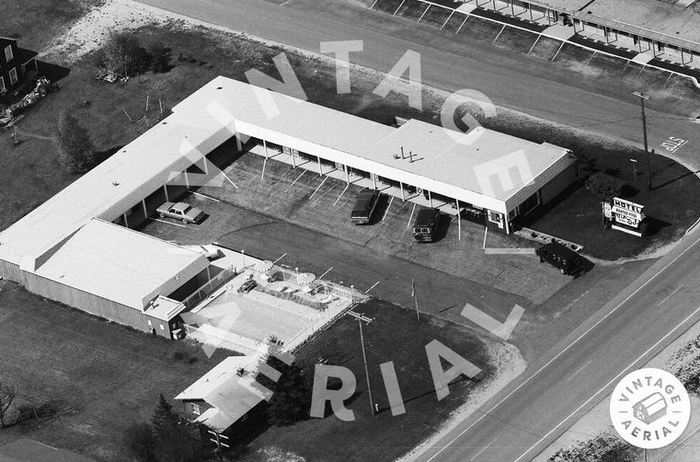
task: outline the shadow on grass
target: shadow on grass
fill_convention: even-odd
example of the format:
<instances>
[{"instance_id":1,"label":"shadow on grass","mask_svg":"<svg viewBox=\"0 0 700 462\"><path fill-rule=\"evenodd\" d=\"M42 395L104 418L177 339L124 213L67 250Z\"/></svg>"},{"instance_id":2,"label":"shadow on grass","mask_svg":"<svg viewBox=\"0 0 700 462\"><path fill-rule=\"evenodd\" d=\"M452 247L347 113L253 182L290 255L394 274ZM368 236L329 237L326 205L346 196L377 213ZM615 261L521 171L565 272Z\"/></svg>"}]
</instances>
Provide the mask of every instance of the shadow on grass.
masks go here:
<instances>
[{"instance_id":1,"label":"shadow on grass","mask_svg":"<svg viewBox=\"0 0 700 462\"><path fill-rule=\"evenodd\" d=\"M652 181L652 190L665 187L666 186L681 180L686 177L700 173L700 170L696 171L689 171L682 174L672 179L665 181L665 182L658 185L654 185Z\"/></svg>"},{"instance_id":2,"label":"shadow on grass","mask_svg":"<svg viewBox=\"0 0 700 462\"><path fill-rule=\"evenodd\" d=\"M95 166L100 164L109 158L124 147L122 146L115 146L101 151L97 151L94 153L95 157Z\"/></svg>"},{"instance_id":3,"label":"shadow on grass","mask_svg":"<svg viewBox=\"0 0 700 462\"><path fill-rule=\"evenodd\" d=\"M663 220L652 217L647 217L647 223L645 233L646 236L653 236L661 232L665 228L671 226L671 223L667 222Z\"/></svg>"},{"instance_id":4,"label":"shadow on grass","mask_svg":"<svg viewBox=\"0 0 700 462\"><path fill-rule=\"evenodd\" d=\"M525 216L523 217L518 217L514 223L515 227L519 229L523 227L529 227L533 225L551 211L561 205L562 202L569 198L577 192L583 187L583 182L579 181L575 181L549 202L537 208Z\"/></svg>"},{"instance_id":5,"label":"shadow on grass","mask_svg":"<svg viewBox=\"0 0 700 462\"><path fill-rule=\"evenodd\" d=\"M38 74L47 78L52 82L57 82L67 77L70 73L70 68L64 67L53 63L49 63L41 61L37 61L38 70Z\"/></svg>"}]
</instances>

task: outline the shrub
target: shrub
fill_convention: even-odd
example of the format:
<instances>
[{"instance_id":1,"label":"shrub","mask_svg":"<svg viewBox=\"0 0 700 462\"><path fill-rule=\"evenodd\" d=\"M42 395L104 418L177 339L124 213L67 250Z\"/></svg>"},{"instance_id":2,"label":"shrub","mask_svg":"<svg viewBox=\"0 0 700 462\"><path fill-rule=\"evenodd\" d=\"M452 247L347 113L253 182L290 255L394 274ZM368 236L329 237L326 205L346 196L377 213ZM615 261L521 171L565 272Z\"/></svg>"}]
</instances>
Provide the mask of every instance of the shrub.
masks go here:
<instances>
[{"instance_id":1,"label":"shrub","mask_svg":"<svg viewBox=\"0 0 700 462\"><path fill-rule=\"evenodd\" d=\"M60 150L59 160L69 173L83 173L91 169L95 163L95 148L87 130L81 126L77 119L65 111L59 118L57 132L57 137Z\"/></svg>"},{"instance_id":2,"label":"shrub","mask_svg":"<svg viewBox=\"0 0 700 462\"><path fill-rule=\"evenodd\" d=\"M624 181L604 173L598 172L591 175L586 182L586 188L593 193L600 199L609 199L620 195L625 185Z\"/></svg>"},{"instance_id":3,"label":"shrub","mask_svg":"<svg viewBox=\"0 0 700 462\"><path fill-rule=\"evenodd\" d=\"M561 449L554 454L549 460L549 462L632 462L636 461L640 450L630 445L615 435L606 432L598 435L586 441L581 442L571 448Z\"/></svg>"},{"instance_id":4,"label":"shrub","mask_svg":"<svg viewBox=\"0 0 700 462\"><path fill-rule=\"evenodd\" d=\"M673 373L683 384L690 393L700 394L700 336L687 343L677 351L673 355L668 362L669 371Z\"/></svg>"},{"instance_id":5,"label":"shrub","mask_svg":"<svg viewBox=\"0 0 700 462\"><path fill-rule=\"evenodd\" d=\"M150 462L155 461L155 455L154 451L155 445L155 441L152 429L147 423L140 423L131 425L124 433L124 444L132 456L137 460L143 462Z\"/></svg>"}]
</instances>

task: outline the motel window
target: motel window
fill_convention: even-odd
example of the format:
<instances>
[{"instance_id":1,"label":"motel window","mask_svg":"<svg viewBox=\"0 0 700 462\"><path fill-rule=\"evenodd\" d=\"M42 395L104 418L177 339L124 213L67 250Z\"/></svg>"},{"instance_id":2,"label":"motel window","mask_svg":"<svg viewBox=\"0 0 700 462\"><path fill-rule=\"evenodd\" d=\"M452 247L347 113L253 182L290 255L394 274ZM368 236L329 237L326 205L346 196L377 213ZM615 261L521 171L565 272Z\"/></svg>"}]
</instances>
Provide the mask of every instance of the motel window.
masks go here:
<instances>
[{"instance_id":1,"label":"motel window","mask_svg":"<svg viewBox=\"0 0 700 462\"><path fill-rule=\"evenodd\" d=\"M18 80L18 76L16 68L12 68L9 72L10 82L11 85L14 85Z\"/></svg>"},{"instance_id":2,"label":"motel window","mask_svg":"<svg viewBox=\"0 0 700 462\"><path fill-rule=\"evenodd\" d=\"M160 329L164 331L165 330L163 324L160 324Z\"/></svg>"},{"instance_id":3,"label":"motel window","mask_svg":"<svg viewBox=\"0 0 700 462\"><path fill-rule=\"evenodd\" d=\"M152 323L151 320L146 321L148 322L148 326L151 327L152 327Z\"/></svg>"},{"instance_id":4,"label":"motel window","mask_svg":"<svg viewBox=\"0 0 700 462\"><path fill-rule=\"evenodd\" d=\"M1 75L0 77L0 92L2 92L6 90L6 88L5 84L4 79Z\"/></svg>"},{"instance_id":5,"label":"motel window","mask_svg":"<svg viewBox=\"0 0 700 462\"><path fill-rule=\"evenodd\" d=\"M502 225L502 220L503 218L501 214L497 212L491 211L489 209L488 214L488 218L490 222Z\"/></svg>"},{"instance_id":6,"label":"motel window","mask_svg":"<svg viewBox=\"0 0 700 462\"><path fill-rule=\"evenodd\" d=\"M191 405L192 407L192 414L197 416L201 415L201 409L199 405L197 404L192 403Z\"/></svg>"},{"instance_id":7,"label":"motel window","mask_svg":"<svg viewBox=\"0 0 700 462\"><path fill-rule=\"evenodd\" d=\"M4 50L6 61L8 63L14 59L12 48L12 46L11 45L7 45Z\"/></svg>"}]
</instances>

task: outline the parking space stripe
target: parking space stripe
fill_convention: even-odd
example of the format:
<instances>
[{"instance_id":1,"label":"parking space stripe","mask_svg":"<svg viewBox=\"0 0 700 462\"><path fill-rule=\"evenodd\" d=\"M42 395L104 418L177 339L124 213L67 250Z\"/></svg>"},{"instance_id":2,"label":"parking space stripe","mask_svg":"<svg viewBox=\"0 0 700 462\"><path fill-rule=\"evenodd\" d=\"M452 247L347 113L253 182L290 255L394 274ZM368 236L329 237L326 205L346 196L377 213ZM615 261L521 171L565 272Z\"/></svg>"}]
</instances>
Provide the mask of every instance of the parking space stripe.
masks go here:
<instances>
[{"instance_id":1,"label":"parking space stripe","mask_svg":"<svg viewBox=\"0 0 700 462\"><path fill-rule=\"evenodd\" d=\"M335 189L335 185L332 185L331 187L327 189L323 192L321 194L317 195L313 202L316 204L327 194L331 191Z\"/></svg>"},{"instance_id":2,"label":"parking space stripe","mask_svg":"<svg viewBox=\"0 0 700 462\"><path fill-rule=\"evenodd\" d=\"M191 193L192 194L202 198L217 202L221 202L220 200L203 194L199 193L195 191L190 191Z\"/></svg>"},{"instance_id":3,"label":"parking space stripe","mask_svg":"<svg viewBox=\"0 0 700 462\"><path fill-rule=\"evenodd\" d=\"M389 203L386 208L385 211L385 212L380 222L381 223L383 223L385 219L392 204L395 197L393 196L391 196Z\"/></svg>"},{"instance_id":4,"label":"parking space stripe","mask_svg":"<svg viewBox=\"0 0 700 462\"><path fill-rule=\"evenodd\" d=\"M150 220L155 221L162 223L167 224L178 227L184 228L188 227L185 225L174 223L167 221L164 220L151 218Z\"/></svg>"},{"instance_id":5,"label":"parking space stripe","mask_svg":"<svg viewBox=\"0 0 700 462\"><path fill-rule=\"evenodd\" d=\"M303 169L302 168L302 173L287 187L286 191L289 191L294 184L305 174L307 170Z\"/></svg>"},{"instance_id":6,"label":"parking space stripe","mask_svg":"<svg viewBox=\"0 0 700 462\"><path fill-rule=\"evenodd\" d=\"M409 217L407 225L405 231L406 231L410 228L412 220L413 215L415 211L415 209L417 205L418 204L414 203L413 206L411 213Z\"/></svg>"},{"instance_id":7,"label":"parking space stripe","mask_svg":"<svg viewBox=\"0 0 700 462\"><path fill-rule=\"evenodd\" d=\"M310 201L317 192L318 192L321 187L326 181L329 177L327 176L325 176L321 182L316 188L313 192L309 197L309 199Z\"/></svg>"},{"instance_id":8,"label":"parking space stripe","mask_svg":"<svg viewBox=\"0 0 700 462\"><path fill-rule=\"evenodd\" d=\"M349 187L349 184L347 184L341 193L333 204L333 206L337 206L336 205L341 198L345 192Z\"/></svg>"}]
</instances>

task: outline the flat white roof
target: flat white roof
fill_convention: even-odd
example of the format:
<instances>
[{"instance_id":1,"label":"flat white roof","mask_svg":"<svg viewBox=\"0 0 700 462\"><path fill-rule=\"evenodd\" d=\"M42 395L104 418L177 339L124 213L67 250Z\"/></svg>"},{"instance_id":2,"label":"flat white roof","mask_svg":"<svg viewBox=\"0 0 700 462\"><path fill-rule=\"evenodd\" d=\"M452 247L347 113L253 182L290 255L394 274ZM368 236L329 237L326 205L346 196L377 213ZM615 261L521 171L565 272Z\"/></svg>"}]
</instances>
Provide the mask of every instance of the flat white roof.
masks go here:
<instances>
[{"instance_id":1,"label":"flat white roof","mask_svg":"<svg viewBox=\"0 0 700 462\"><path fill-rule=\"evenodd\" d=\"M567 149L545 143L539 144L481 127L466 134L415 120L410 120L399 129L224 77L217 77L175 107L175 113L188 113L207 106L236 131L369 172L479 206L505 213L519 204L508 203L511 198L520 197L526 186L534 185L533 191L542 186L538 181L546 170L554 169L558 172L548 172L547 179L575 162ZM395 158L402 145L406 155L413 150L415 162Z\"/></svg>"},{"instance_id":2,"label":"flat white roof","mask_svg":"<svg viewBox=\"0 0 700 462\"><path fill-rule=\"evenodd\" d=\"M491 130L480 128L465 134L417 120L411 120L372 146L365 156L388 167L442 183L447 187L454 187L504 201L511 197L537 176L563 157L568 157L568 150L551 144L539 144ZM509 185L497 179L499 172L508 172ZM405 155L404 159L393 157L401 152L402 146ZM524 171L516 171L520 166Z\"/></svg>"},{"instance_id":3,"label":"flat white roof","mask_svg":"<svg viewBox=\"0 0 700 462\"><path fill-rule=\"evenodd\" d=\"M19 264L26 257L36 257L94 217L100 217L110 222L164 184L172 172L180 172L193 163L191 159L199 154L192 152L192 145L206 154L232 136L204 110L194 110L187 114L173 114L58 193L11 226L0 233L0 259ZM187 159L182 152L189 153Z\"/></svg>"},{"instance_id":4,"label":"flat white roof","mask_svg":"<svg viewBox=\"0 0 700 462\"><path fill-rule=\"evenodd\" d=\"M37 275L142 311L147 303L158 295L171 293L208 266L208 260L202 255L133 230L97 219L92 219L68 239L35 271Z\"/></svg>"}]
</instances>

